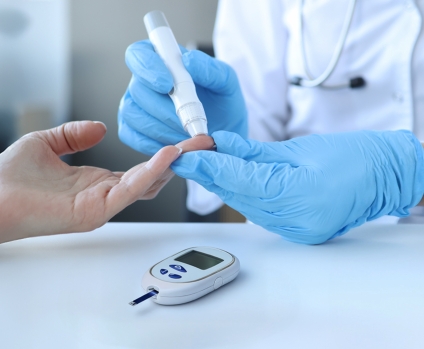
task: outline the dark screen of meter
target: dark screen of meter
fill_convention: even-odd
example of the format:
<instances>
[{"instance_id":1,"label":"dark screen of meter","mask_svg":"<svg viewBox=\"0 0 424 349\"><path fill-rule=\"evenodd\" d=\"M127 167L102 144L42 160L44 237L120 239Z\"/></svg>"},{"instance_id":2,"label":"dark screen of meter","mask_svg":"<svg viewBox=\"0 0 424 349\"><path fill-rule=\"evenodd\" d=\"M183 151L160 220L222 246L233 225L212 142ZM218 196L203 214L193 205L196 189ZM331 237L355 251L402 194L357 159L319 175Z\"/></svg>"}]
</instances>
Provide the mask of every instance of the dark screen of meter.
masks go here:
<instances>
[{"instance_id":1,"label":"dark screen of meter","mask_svg":"<svg viewBox=\"0 0 424 349\"><path fill-rule=\"evenodd\" d=\"M177 261L182 262L200 269L205 270L210 268L224 261L217 257L198 251L193 250L183 255L182 255L175 259Z\"/></svg>"}]
</instances>

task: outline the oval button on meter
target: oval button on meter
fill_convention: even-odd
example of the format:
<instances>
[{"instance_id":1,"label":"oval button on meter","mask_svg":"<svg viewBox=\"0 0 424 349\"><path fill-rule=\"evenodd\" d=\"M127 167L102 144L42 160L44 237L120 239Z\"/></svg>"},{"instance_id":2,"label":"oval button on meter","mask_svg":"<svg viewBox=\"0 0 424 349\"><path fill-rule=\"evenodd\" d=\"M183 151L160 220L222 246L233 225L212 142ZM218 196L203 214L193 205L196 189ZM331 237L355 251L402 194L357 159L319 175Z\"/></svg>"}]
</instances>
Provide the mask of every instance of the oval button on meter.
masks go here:
<instances>
[{"instance_id":1,"label":"oval button on meter","mask_svg":"<svg viewBox=\"0 0 424 349\"><path fill-rule=\"evenodd\" d=\"M216 279L214 284L214 288L215 290L222 286L223 284L223 279L220 277Z\"/></svg>"},{"instance_id":2,"label":"oval button on meter","mask_svg":"<svg viewBox=\"0 0 424 349\"><path fill-rule=\"evenodd\" d=\"M187 272L185 268L180 265L170 265L168 266L178 271L186 273L184 272Z\"/></svg>"}]
</instances>

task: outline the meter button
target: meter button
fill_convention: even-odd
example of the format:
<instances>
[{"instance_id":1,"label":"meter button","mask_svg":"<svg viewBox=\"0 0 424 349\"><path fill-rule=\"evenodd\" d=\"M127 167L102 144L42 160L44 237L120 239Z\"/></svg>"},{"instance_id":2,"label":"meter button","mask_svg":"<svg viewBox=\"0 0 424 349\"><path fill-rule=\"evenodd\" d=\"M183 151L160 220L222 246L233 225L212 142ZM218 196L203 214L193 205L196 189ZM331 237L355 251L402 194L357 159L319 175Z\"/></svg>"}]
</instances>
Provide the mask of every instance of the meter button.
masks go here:
<instances>
[{"instance_id":1,"label":"meter button","mask_svg":"<svg viewBox=\"0 0 424 349\"><path fill-rule=\"evenodd\" d=\"M170 267L178 271L183 272L187 272L184 267L183 267L180 265L170 265Z\"/></svg>"},{"instance_id":2,"label":"meter button","mask_svg":"<svg viewBox=\"0 0 424 349\"><path fill-rule=\"evenodd\" d=\"M214 288L215 290L222 286L223 284L223 279L220 277L219 277L215 280L214 284Z\"/></svg>"},{"instance_id":3,"label":"meter button","mask_svg":"<svg viewBox=\"0 0 424 349\"><path fill-rule=\"evenodd\" d=\"M166 269L162 269L161 268L160 273L163 275L168 273L168 270Z\"/></svg>"},{"instance_id":4,"label":"meter button","mask_svg":"<svg viewBox=\"0 0 424 349\"><path fill-rule=\"evenodd\" d=\"M175 279L180 279L181 277L181 275L175 274L169 274L169 277Z\"/></svg>"}]
</instances>

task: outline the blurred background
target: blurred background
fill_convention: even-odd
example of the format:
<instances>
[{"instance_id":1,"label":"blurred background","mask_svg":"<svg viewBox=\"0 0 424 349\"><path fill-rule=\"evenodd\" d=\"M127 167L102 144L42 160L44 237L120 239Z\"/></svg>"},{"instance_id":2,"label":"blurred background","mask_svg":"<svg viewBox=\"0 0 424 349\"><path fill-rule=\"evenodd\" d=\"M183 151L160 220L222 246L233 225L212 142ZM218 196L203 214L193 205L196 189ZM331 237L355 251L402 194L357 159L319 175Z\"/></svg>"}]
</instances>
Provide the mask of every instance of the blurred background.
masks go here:
<instances>
[{"instance_id":1,"label":"blurred background","mask_svg":"<svg viewBox=\"0 0 424 349\"><path fill-rule=\"evenodd\" d=\"M66 160L75 165L89 165L115 170L126 170L148 158L122 144L118 139L116 115L120 99L131 77L124 60L125 50L131 43L148 38L143 22L143 15L152 10L163 10L180 44L196 44L207 49L212 47L212 35L218 0L88 0L0 0L0 152L22 135L32 131L53 127L69 120L100 120L108 126L108 132L103 142L92 149L72 156ZM175 177L154 200L137 202L113 218L113 221L177 222L204 219L188 214L185 207L186 188L185 181ZM226 207L206 219L212 221L239 221L244 219Z\"/></svg>"}]
</instances>

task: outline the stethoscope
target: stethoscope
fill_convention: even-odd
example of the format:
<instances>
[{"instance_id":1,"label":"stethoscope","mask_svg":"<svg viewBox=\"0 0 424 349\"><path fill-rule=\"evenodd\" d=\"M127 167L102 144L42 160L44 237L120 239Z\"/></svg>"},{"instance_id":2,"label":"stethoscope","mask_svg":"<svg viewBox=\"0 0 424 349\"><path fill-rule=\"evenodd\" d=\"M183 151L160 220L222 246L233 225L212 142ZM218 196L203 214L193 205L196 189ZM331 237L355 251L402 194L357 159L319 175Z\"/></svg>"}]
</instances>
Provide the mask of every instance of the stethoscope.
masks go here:
<instances>
[{"instance_id":1,"label":"stethoscope","mask_svg":"<svg viewBox=\"0 0 424 349\"><path fill-rule=\"evenodd\" d=\"M309 68L306 57L305 42L303 32L304 32L303 17L302 13L303 11L304 0L300 0L300 30L301 52L304 67L307 78L302 78L297 76L292 78L290 82L293 85L304 87L320 87L332 89L339 89L348 87L351 88L359 88L365 86L366 82L364 78L360 76L352 78L347 83L343 84L329 86L327 85L323 85L333 72L339 61L348 33L352 20L356 3L356 0L350 0L345 20L340 37L333 55L327 67L319 77L314 77Z\"/></svg>"}]
</instances>

